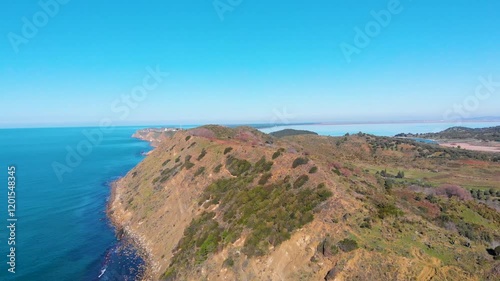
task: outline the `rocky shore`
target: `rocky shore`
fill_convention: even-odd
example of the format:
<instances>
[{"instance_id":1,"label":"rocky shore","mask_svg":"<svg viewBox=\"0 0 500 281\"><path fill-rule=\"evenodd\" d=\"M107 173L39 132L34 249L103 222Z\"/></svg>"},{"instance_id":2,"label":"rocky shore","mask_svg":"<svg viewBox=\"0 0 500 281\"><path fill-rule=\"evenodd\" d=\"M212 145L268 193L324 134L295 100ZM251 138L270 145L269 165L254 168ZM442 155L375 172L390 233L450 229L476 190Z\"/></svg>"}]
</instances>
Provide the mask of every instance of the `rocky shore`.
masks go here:
<instances>
[{"instance_id":1,"label":"rocky shore","mask_svg":"<svg viewBox=\"0 0 500 281\"><path fill-rule=\"evenodd\" d=\"M107 208L107 215L115 229L116 235L118 240L124 241L134 248L143 260L145 264L144 268L141 274L137 276L137 280L148 281L153 280L154 264L151 253L144 238L140 234L133 231L128 225L124 223L123 217L126 213L119 199L120 197L120 189L123 178L118 180L111 185L111 193Z\"/></svg>"}]
</instances>

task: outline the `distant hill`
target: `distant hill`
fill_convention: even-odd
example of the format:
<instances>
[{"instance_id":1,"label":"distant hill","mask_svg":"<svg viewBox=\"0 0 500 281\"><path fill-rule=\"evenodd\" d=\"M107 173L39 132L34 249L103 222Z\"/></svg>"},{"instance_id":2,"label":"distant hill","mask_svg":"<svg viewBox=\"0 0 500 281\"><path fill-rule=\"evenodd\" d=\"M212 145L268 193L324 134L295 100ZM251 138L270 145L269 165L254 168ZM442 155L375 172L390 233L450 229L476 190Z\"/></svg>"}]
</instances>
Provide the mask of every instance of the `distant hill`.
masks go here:
<instances>
[{"instance_id":1,"label":"distant hill","mask_svg":"<svg viewBox=\"0 0 500 281\"><path fill-rule=\"evenodd\" d=\"M500 142L500 126L495 126L497 127L479 128L453 127L437 133L411 134L404 134L404 133L396 135L396 137L413 137L433 139L450 139L457 140L472 139L486 141L495 141Z\"/></svg>"},{"instance_id":2,"label":"distant hill","mask_svg":"<svg viewBox=\"0 0 500 281\"><path fill-rule=\"evenodd\" d=\"M316 133L311 131L303 130L287 129L283 129L285 130L282 130L270 133L270 135L274 136L279 138L288 136L305 135L319 135Z\"/></svg>"}]
</instances>

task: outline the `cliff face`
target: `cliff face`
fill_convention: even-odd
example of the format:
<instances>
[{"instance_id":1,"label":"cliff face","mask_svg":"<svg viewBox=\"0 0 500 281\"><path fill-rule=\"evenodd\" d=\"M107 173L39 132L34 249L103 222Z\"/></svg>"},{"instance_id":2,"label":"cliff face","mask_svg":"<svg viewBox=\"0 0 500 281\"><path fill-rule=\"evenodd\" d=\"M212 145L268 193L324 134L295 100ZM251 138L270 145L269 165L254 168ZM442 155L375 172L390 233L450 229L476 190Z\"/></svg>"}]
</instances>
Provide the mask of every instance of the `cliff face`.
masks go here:
<instances>
[{"instance_id":1,"label":"cliff face","mask_svg":"<svg viewBox=\"0 0 500 281\"><path fill-rule=\"evenodd\" d=\"M413 280L452 278L476 280L490 276L495 265L486 252L484 240L471 241L455 229L442 227L436 219L441 205L473 213L481 218L481 230L493 240L498 239L499 213L475 203L440 197L437 201L414 200L415 192L407 188L407 184L396 181L389 188L386 174L382 177L374 172L385 161L412 173L416 166L426 166L429 170L441 160L427 160L404 161L414 155L414 144L400 144L409 151L375 152L367 137L333 138L314 136L300 136L278 139L246 127L232 129L216 126L204 127L175 133L172 137L163 139L155 150L125 177L117 182L109 211L113 221L138 242L149 258L150 270L148 278L155 280ZM492 180L500 167L492 162L486 173ZM470 258L483 260L480 266L470 262Z\"/></svg>"}]
</instances>

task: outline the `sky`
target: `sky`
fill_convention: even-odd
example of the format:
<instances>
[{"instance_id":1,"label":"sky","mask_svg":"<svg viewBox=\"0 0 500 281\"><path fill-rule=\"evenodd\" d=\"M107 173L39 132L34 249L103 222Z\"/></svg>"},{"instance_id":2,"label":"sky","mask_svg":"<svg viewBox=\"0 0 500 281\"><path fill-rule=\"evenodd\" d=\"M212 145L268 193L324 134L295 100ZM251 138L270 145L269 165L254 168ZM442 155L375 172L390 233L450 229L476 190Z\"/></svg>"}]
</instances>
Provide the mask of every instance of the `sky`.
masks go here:
<instances>
[{"instance_id":1,"label":"sky","mask_svg":"<svg viewBox=\"0 0 500 281\"><path fill-rule=\"evenodd\" d=\"M234 123L273 123L359 121L439 120L500 115L500 2L495 0L456 1L406 0L319 0L315 1L295 0L284 1L262 0L107 1L89 0L5 0L0 5L0 127L97 125L106 120L118 125Z\"/></svg>"}]
</instances>

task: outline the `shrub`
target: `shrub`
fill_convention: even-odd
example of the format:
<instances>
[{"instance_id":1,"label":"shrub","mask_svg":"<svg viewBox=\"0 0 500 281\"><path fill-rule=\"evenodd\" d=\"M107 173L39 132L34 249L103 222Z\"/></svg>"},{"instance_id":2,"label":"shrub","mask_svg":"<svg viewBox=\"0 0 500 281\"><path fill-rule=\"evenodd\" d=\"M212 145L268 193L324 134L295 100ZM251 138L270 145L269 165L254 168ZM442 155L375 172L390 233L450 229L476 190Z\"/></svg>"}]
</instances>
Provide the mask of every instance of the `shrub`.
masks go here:
<instances>
[{"instance_id":1,"label":"shrub","mask_svg":"<svg viewBox=\"0 0 500 281\"><path fill-rule=\"evenodd\" d=\"M216 166L213 171L216 173L219 173L222 167L222 164L220 164Z\"/></svg>"},{"instance_id":2,"label":"shrub","mask_svg":"<svg viewBox=\"0 0 500 281\"><path fill-rule=\"evenodd\" d=\"M205 167L200 167L200 169L199 167L195 173L194 172L194 177L196 177L204 173L205 169Z\"/></svg>"},{"instance_id":3,"label":"shrub","mask_svg":"<svg viewBox=\"0 0 500 281\"><path fill-rule=\"evenodd\" d=\"M386 179L384 182L384 188L387 190L391 190L393 187L393 181L389 179Z\"/></svg>"},{"instance_id":4,"label":"shrub","mask_svg":"<svg viewBox=\"0 0 500 281\"><path fill-rule=\"evenodd\" d=\"M306 175L303 175L299 176L296 180L293 185L293 188L299 188L303 186L309 179L310 178Z\"/></svg>"},{"instance_id":5,"label":"shrub","mask_svg":"<svg viewBox=\"0 0 500 281\"><path fill-rule=\"evenodd\" d=\"M272 174L270 173L266 173L262 175L258 182L259 185L263 185L267 183L267 182L272 176Z\"/></svg>"},{"instance_id":6,"label":"shrub","mask_svg":"<svg viewBox=\"0 0 500 281\"><path fill-rule=\"evenodd\" d=\"M229 147L225 148L223 155L224 154L225 155L233 150L233 148L232 147Z\"/></svg>"},{"instance_id":7,"label":"shrub","mask_svg":"<svg viewBox=\"0 0 500 281\"><path fill-rule=\"evenodd\" d=\"M436 189L435 188L435 193L436 195L445 196L449 198L453 197L457 197L458 199L466 201L468 200L472 200L472 195L465 189L457 185L456 185L444 184L446 185L442 185Z\"/></svg>"},{"instance_id":8,"label":"shrub","mask_svg":"<svg viewBox=\"0 0 500 281\"><path fill-rule=\"evenodd\" d=\"M162 166L164 166L168 164L171 160L172 159L169 159L165 160L162 164Z\"/></svg>"},{"instance_id":9,"label":"shrub","mask_svg":"<svg viewBox=\"0 0 500 281\"><path fill-rule=\"evenodd\" d=\"M226 166L231 175L235 176L239 176L250 170L252 166L247 160L242 160L231 156L227 159L226 164Z\"/></svg>"},{"instance_id":10,"label":"shrub","mask_svg":"<svg viewBox=\"0 0 500 281\"><path fill-rule=\"evenodd\" d=\"M161 281L174 281L176 278L176 273L174 269L175 268L169 267L164 273L161 278Z\"/></svg>"},{"instance_id":11,"label":"shrub","mask_svg":"<svg viewBox=\"0 0 500 281\"><path fill-rule=\"evenodd\" d=\"M254 172L258 173L271 171L270 170L271 168L273 164L273 162L272 161L266 162L266 160L264 156L260 159L260 160L255 163L254 168Z\"/></svg>"},{"instance_id":12,"label":"shrub","mask_svg":"<svg viewBox=\"0 0 500 281\"><path fill-rule=\"evenodd\" d=\"M318 168L315 166L313 166L309 171L310 174L313 174L317 172Z\"/></svg>"},{"instance_id":13,"label":"shrub","mask_svg":"<svg viewBox=\"0 0 500 281\"><path fill-rule=\"evenodd\" d=\"M402 211L395 206L394 204L386 203L379 203L381 204L377 204L379 218L383 219L389 216L398 216L402 215Z\"/></svg>"},{"instance_id":14,"label":"shrub","mask_svg":"<svg viewBox=\"0 0 500 281\"><path fill-rule=\"evenodd\" d=\"M273 152L272 158L273 160L277 158L282 155L282 153L286 150L283 148L278 149L274 154Z\"/></svg>"},{"instance_id":15,"label":"shrub","mask_svg":"<svg viewBox=\"0 0 500 281\"><path fill-rule=\"evenodd\" d=\"M187 137L186 135L185 141L189 141L191 137L189 134Z\"/></svg>"},{"instance_id":16,"label":"shrub","mask_svg":"<svg viewBox=\"0 0 500 281\"><path fill-rule=\"evenodd\" d=\"M199 162L207 153L207 151L203 148L200 154L197 159Z\"/></svg>"},{"instance_id":17,"label":"shrub","mask_svg":"<svg viewBox=\"0 0 500 281\"><path fill-rule=\"evenodd\" d=\"M228 257L223 263L223 265L227 267L231 267L234 266L234 261L232 257Z\"/></svg>"},{"instance_id":18,"label":"shrub","mask_svg":"<svg viewBox=\"0 0 500 281\"><path fill-rule=\"evenodd\" d=\"M295 168L301 165L303 165L307 164L309 160L306 158L299 157L295 159L292 164L292 168Z\"/></svg>"},{"instance_id":19,"label":"shrub","mask_svg":"<svg viewBox=\"0 0 500 281\"><path fill-rule=\"evenodd\" d=\"M349 252L354 250L358 248L358 245L356 241L352 239L346 238L339 242L338 241L337 247L338 245L339 249L345 252Z\"/></svg>"},{"instance_id":20,"label":"shrub","mask_svg":"<svg viewBox=\"0 0 500 281\"><path fill-rule=\"evenodd\" d=\"M182 167L186 169L187 170L191 169L194 165L195 167L195 164L189 161L186 161Z\"/></svg>"}]
</instances>

